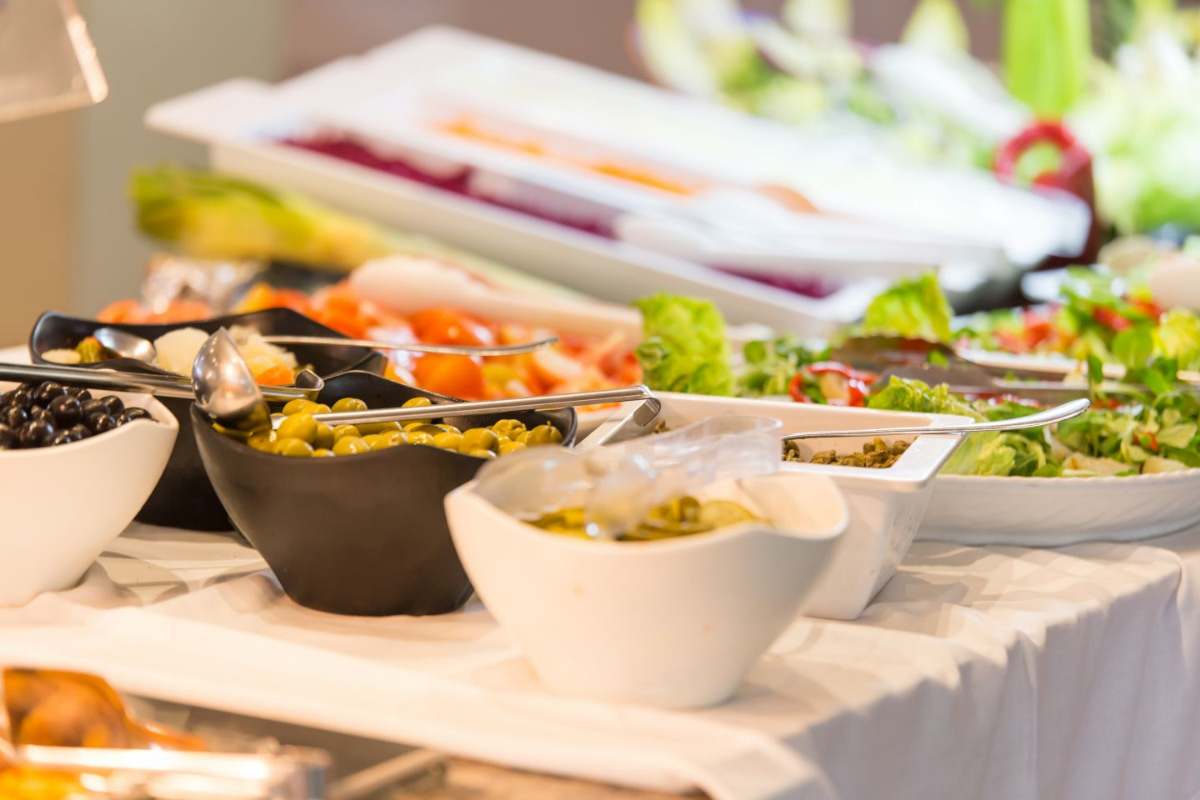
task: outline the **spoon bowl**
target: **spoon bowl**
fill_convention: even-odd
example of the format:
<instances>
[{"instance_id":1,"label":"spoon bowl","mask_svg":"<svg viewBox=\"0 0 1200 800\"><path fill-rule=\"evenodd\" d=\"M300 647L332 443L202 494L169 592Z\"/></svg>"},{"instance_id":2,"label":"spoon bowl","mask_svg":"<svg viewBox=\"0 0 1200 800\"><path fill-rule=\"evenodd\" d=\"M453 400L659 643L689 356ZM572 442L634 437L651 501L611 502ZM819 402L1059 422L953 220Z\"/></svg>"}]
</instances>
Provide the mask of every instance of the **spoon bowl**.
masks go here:
<instances>
[{"instance_id":1,"label":"spoon bowl","mask_svg":"<svg viewBox=\"0 0 1200 800\"><path fill-rule=\"evenodd\" d=\"M271 428L270 409L247 363L226 329L222 327L212 334L201 347L194 361L192 374L197 406L209 417L225 428L247 434Z\"/></svg>"},{"instance_id":2,"label":"spoon bowl","mask_svg":"<svg viewBox=\"0 0 1200 800\"><path fill-rule=\"evenodd\" d=\"M110 327L102 327L95 330L92 335L99 342L102 347L115 353L120 357L128 358L148 364L154 364L157 357L157 351L155 345L150 340L136 334Z\"/></svg>"}]
</instances>

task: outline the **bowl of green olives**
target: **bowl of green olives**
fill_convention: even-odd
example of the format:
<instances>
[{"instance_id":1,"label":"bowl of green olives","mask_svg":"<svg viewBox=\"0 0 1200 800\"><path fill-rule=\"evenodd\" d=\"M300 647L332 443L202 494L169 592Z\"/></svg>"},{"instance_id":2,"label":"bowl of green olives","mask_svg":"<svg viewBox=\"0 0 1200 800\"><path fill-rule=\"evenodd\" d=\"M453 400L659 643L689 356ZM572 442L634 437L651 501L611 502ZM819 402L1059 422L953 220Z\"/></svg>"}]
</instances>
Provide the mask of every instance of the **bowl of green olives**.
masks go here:
<instances>
[{"instance_id":1,"label":"bowl of green olives","mask_svg":"<svg viewBox=\"0 0 1200 800\"><path fill-rule=\"evenodd\" d=\"M161 402L179 419L180 433L166 469L158 485L138 514L137 520L150 524L204 531L228 531L232 526L207 477L191 431L190 400L165 398ZM211 333L221 327L244 326L265 335L302 335L346 338L340 334L290 309L276 308L198 321L167 324L110 324L106 326L136 334L152 341L171 332L186 328L194 328ZM106 323L97 320L72 317L48 311L37 320L30 337L29 350L35 364L56 363L44 357L54 351L73 350ZM322 377L353 369L382 372L386 361L381 354L366 348L342 347L288 346L300 364L309 366ZM129 358L115 358L77 366L98 369L108 368L159 375L173 374L158 367Z\"/></svg>"},{"instance_id":2,"label":"bowl of green olives","mask_svg":"<svg viewBox=\"0 0 1200 800\"><path fill-rule=\"evenodd\" d=\"M332 613L365 616L440 614L459 609L473 592L454 548L443 507L444 495L471 480L484 463L516 451L545 444L574 444L577 420L573 409L440 419L436 407L456 400L364 372L349 372L330 378L314 403L294 403L280 409L276 430L246 438L220 431L194 406L191 413L196 443L214 488L235 526L270 565L285 592L300 605ZM310 419L314 412L429 405L428 421L328 428Z\"/></svg>"}]
</instances>

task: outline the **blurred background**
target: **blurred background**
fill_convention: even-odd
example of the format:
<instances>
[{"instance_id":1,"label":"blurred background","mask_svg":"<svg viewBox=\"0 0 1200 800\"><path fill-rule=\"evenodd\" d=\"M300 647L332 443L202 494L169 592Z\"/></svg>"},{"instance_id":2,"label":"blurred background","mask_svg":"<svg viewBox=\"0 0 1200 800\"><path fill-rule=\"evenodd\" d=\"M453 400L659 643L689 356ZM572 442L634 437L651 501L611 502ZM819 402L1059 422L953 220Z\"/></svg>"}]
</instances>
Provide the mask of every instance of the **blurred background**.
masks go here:
<instances>
[{"instance_id":1,"label":"blurred background","mask_svg":"<svg viewBox=\"0 0 1200 800\"><path fill-rule=\"evenodd\" d=\"M626 31L634 12L635 0L283 0L82 0L81 5L109 83L109 97L99 106L0 124L0 237L6 249L2 269L6 290L0 293L0 341L16 342L26 333L31 316L46 308L92 314L114 299L136 295L144 266L154 247L135 232L125 190L131 167L168 160L203 165L203 148L146 130L141 118L150 104L230 78L244 76L277 81L346 55L359 53L423 26L446 23L627 75L637 75L626 46ZM855 33L871 42L895 40L917 0L858 0L855 9ZM997 54L998 15L971 2L960 2L976 54L990 60ZM779 2L750 0L745 8L775 12Z\"/></svg>"}]
</instances>

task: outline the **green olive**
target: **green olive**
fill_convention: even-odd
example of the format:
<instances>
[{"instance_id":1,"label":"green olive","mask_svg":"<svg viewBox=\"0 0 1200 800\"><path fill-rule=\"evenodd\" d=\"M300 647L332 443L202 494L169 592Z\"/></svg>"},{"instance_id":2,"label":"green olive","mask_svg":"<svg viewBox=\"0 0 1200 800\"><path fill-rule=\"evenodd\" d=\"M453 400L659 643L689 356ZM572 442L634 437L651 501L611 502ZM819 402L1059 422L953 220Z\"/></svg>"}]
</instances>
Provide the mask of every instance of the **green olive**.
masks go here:
<instances>
[{"instance_id":1,"label":"green olive","mask_svg":"<svg viewBox=\"0 0 1200 800\"><path fill-rule=\"evenodd\" d=\"M407 433L403 431L391 431L378 435L384 438L387 447L402 445L410 443L410 439Z\"/></svg>"},{"instance_id":2,"label":"green olive","mask_svg":"<svg viewBox=\"0 0 1200 800\"><path fill-rule=\"evenodd\" d=\"M308 414L298 414L284 419L276 430L280 439L297 438L309 444L316 442L318 423Z\"/></svg>"},{"instance_id":3,"label":"green olive","mask_svg":"<svg viewBox=\"0 0 1200 800\"><path fill-rule=\"evenodd\" d=\"M495 432L487 428L472 428L463 432L459 450L469 454L475 450L486 450L493 451L498 447L499 438Z\"/></svg>"},{"instance_id":4,"label":"green olive","mask_svg":"<svg viewBox=\"0 0 1200 800\"><path fill-rule=\"evenodd\" d=\"M333 453L338 456L342 456L351 455L369 452L370 448L368 444L361 438L354 436L346 436L336 441L333 448Z\"/></svg>"},{"instance_id":5,"label":"green olive","mask_svg":"<svg viewBox=\"0 0 1200 800\"><path fill-rule=\"evenodd\" d=\"M336 413L368 410L367 404L363 401L359 399L351 397L345 397L336 401L332 407L332 411Z\"/></svg>"},{"instance_id":6,"label":"green olive","mask_svg":"<svg viewBox=\"0 0 1200 800\"><path fill-rule=\"evenodd\" d=\"M493 459L497 457L493 451L486 449L476 449L474 450L466 451L466 454L470 456L488 459Z\"/></svg>"},{"instance_id":7,"label":"green olive","mask_svg":"<svg viewBox=\"0 0 1200 800\"><path fill-rule=\"evenodd\" d=\"M528 440L530 433L528 430L513 433L507 438L516 443L526 444Z\"/></svg>"},{"instance_id":8,"label":"green olive","mask_svg":"<svg viewBox=\"0 0 1200 800\"><path fill-rule=\"evenodd\" d=\"M319 448L313 450L312 457L316 458L333 457L335 456L331 449L325 448Z\"/></svg>"},{"instance_id":9,"label":"green olive","mask_svg":"<svg viewBox=\"0 0 1200 800\"><path fill-rule=\"evenodd\" d=\"M417 396L409 399L404 402L402 407L408 408L419 407L427 407L433 405L432 401L428 398L423 396Z\"/></svg>"},{"instance_id":10,"label":"green olive","mask_svg":"<svg viewBox=\"0 0 1200 800\"><path fill-rule=\"evenodd\" d=\"M409 443L417 445L435 445L435 437L429 433L412 431L414 432L405 432Z\"/></svg>"},{"instance_id":11,"label":"green olive","mask_svg":"<svg viewBox=\"0 0 1200 800\"><path fill-rule=\"evenodd\" d=\"M526 430L526 426L521 421L512 419L502 419L491 426L491 428L499 437L512 439Z\"/></svg>"},{"instance_id":12,"label":"green olive","mask_svg":"<svg viewBox=\"0 0 1200 800\"><path fill-rule=\"evenodd\" d=\"M321 449L331 449L336 439L334 428L325 423L317 423L315 439L313 443L316 448Z\"/></svg>"},{"instance_id":13,"label":"green olive","mask_svg":"<svg viewBox=\"0 0 1200 800\"><path fill-rule=\"evenodd\" d=\"M358 438L362 435L359 429L353 425L338 425L333 430L334 438L335 442L343 438L350 437Z\"/></svg>"},{"instance_id":14,"label":"green olive","mask_svg":"<svg viewBox=\"0 0 1200 800\"><path fill-rule=\"evenodd\" d=\"M309 408L317 404L310 400L302 398L298 398L290 401L283 407L283 414L289 416L301 413L306 411L309 413L315 413L315 410Z\"/></svg>"},{"instance_id":15,"label":"green olive","mask_svg":"<svg viewBox=\"0 0 1200 800\"><path fill-rule=\"evenodd\" d=\"M308 442L298 438L289 437L287 438L280 438L275 445L275 452L280 455L290 457L311 457L313 453L313 448Z\"/></svg>"},{"instance_id":16,"label":"green olive","mask_svg":"<svg viewBox=\"0 0 1200 800\"><path fill-rule=\"evenodd\" d=\"M527 446L535 446L561 443L563 439L561 432L553 426L548 424L544 424L536 427L529 431L528 435L524 441Z\"/></svg>"},{"instance_id":17,"label":"green olive","mask_svg":"<svg viewBox=\"0 0 1200 800\"><path fill-rule=\"evenodd\" d=\"M277 439L277 435L274 430L269 432L256 434L250 437L247 442L250 447L261 452L274 452Z\"/></svg>"},{"instance_id":18,"label":"green olive","mask_svg":"<svg viewBox=\"0 0 1200 800\"><path fill-rule=\"evenodd\" d=\"M461 430L453 425L444 423L434 426L447 433L461 434Z\"/></svg>"},{"instance_id":19,"label":"green olive","mask_svg":"<svg viewBox=\"0 0 1200 800\"><path fill-rule=\"evenodd\" d=\"M527 446L523 443L514 441L507 439L500 440L498 452L500 456L527 449Z\"/></svg>"},{"instance_id":20,"label":"green olive","mask_svg":"<svg viewBox=\"0 0 1200 800\"><path fill-rule=\"evenodd\" d=\"M385 434L368 434L362 437L362 441L367 445L369 449L374 450L381 449L387 446L386 442L387 440Z\"/></svg>"},{"instance_id":21,"label":"green olive","mask_svg":"<svg viewBox=\"0 0 1200 800\"><path fill-rule=\"evenodd\" d=\"M459 450L464 436L460 433L456 431L454 432L442 432L434 436L434 444L440 448L450 450Z\"/></svg>"},{"instance_id":22,"label":"green olive","mask_svg":"<svg viewBox=\"0 0 1200 800\"><path fill-rule=\"evenodd\" d=\"M402 430L400 423L392 421L393 422L368 423L360 424L357 426L363 435L384 433L392 431Z\"/></svg>"},{"instance_id":23,"label":"green olive","mask_svg":"<svg viewBox=\"0 0 1200 800\"><path fill-rule=\"evenodd\" d=\"M422 425L407 426L403 429L409 433L425 433L431 436L437 436L445 432L443 429L438 426L427 424L420 424Z\"/></svg>"}]
</instances>

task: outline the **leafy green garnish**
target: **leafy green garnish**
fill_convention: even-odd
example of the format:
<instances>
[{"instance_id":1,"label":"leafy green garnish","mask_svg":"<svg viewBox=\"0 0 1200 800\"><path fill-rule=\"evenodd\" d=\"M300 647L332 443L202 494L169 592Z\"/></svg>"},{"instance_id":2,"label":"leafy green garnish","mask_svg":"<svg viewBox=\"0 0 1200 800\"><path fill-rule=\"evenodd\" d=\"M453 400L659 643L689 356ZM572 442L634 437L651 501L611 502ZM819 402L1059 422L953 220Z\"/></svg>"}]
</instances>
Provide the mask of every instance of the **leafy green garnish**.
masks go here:
<instances>
[{"instance_id":1,"label":"leafy green garnish","mask_svg":"<svg viewBox=\"0 0 1200 800\"><path fill-rule=\"evenodd\" d=\"M936 274L928 273L918 278L901 281L875 298L867 308L860 328L862 335L895 335L910 338L918 338L934 342L949 343L953 337L951 326L952 310L940 288Z\"/></svg>"},{"instance_id":2,"label":"leafy green garnish","mask_svg":"<svg viewBox=\"0 0 1200 800\"><path fill-rule=\"evenodd\" d=\"M733 394L734 383L724 319L714 304L705 300L661 293L634 303L643 315L644 339L635 352L642 367L646 385L655 390L726 396Z\"/></svg>"},{"instance_id":3,"label":"leafy green garnish","mask_svg":"<svg viewBox=\"0 0 1200 800\"><path fill-rule=\"evenodd\" d=\"M791 380L803 366L826 359L829 352L828 348L818 351L810 349L794 337L787 336L765 341L750 341L743 348L744 366L737 378L737 392L739 396L755 397L767 395L782 395L788 393Z\"/></svg>"}]
</instances>

